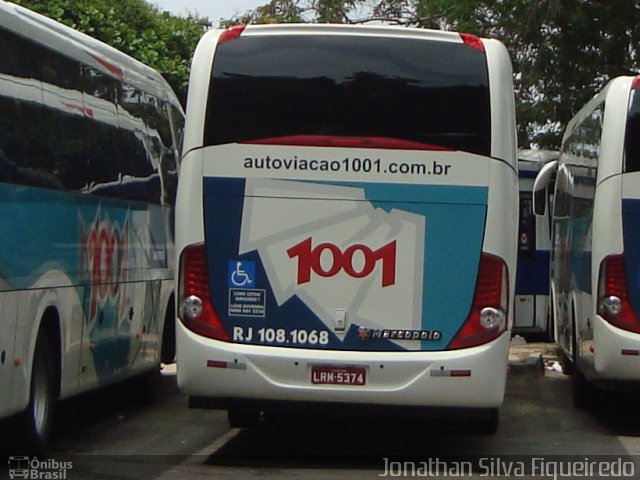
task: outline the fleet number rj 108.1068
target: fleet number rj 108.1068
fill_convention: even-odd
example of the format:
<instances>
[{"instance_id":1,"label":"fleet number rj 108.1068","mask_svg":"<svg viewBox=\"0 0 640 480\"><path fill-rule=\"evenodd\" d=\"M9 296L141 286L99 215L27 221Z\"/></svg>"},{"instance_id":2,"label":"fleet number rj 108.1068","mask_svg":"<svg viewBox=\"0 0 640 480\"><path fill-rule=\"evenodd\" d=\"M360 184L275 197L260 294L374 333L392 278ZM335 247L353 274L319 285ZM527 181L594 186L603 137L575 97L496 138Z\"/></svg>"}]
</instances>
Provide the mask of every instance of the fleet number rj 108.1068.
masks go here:
<instances>
[{"instance_id":1,"label":"fleet number rj 108.1068","mask_svg":"<svg viewBox=\"0 0 640 480\"><path fill-rule=\"evenodd\" d=\"M261 328L255 331L253 327L237 327L233 328L233 342L249 342L285 344L296 344L327 345L329 342L329 332L327 331L296 329L288 331L284 329L265 328Z\"/></svg>"}]
</instances>

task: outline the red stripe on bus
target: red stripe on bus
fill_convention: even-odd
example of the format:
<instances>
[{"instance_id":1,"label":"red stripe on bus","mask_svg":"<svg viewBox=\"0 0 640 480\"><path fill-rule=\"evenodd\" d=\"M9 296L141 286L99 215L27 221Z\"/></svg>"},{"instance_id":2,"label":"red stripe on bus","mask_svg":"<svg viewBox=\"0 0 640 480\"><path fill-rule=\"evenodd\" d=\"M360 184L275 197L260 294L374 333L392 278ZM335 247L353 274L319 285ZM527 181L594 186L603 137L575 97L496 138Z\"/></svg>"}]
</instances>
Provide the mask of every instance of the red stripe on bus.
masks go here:
<instances>
[{"instance_id":1,"label":"red stripe on bus","mask_svg":"<svg viewBox=\"0 0 640 480\"><path fill-rule=\"evenodd\" d=\"M290 146L329 147L363 148L401 150L420 150L443 151L456 151L451 148L407 140L385 137L364 137L342 136L308 135L298 135L294 136L289 136L275 137L245 141L239 143L246 144L267 145Z\"/></svg>"}]
</instances>

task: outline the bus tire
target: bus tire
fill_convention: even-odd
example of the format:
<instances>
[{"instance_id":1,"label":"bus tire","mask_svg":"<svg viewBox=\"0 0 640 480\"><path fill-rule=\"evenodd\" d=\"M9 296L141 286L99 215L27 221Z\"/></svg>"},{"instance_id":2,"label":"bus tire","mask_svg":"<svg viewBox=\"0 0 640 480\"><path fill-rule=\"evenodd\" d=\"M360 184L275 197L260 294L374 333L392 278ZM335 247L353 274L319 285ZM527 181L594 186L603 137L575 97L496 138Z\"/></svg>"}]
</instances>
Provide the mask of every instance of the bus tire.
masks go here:
<instances>
[{"instance_id":1,"label":"bus tire","mask_svg":"<svg viewBox=\"0 0 640 480\"><path fill-rule=\"evenodd\" d=\"M227 410L227 414L229 423L232 428L253 428L260 425L260 411L255 409L237 408L232 408Z\"/></svg>"},{"instance_id":2,"label":"bus tire","mask_svg":"<svg viewBox=\"0 0 640 480\"><path fill-rule=\"evenodd\" d=\"M577 332L575 320L575 316L574 314L573 327L572 347L573 353L573 367L572 390L573 403L576 408L585 409L593 407L596 401L597 392L595 388L583 374L578 367L577 359L578 355L577 346Z\"/></svg>"},{"instance_id":3,"label":"bus tire","mask_svg":"<svg viewBox=\"0 0 640 480\"><path fill-rule=\"evenodd\" d=\"M559 360L561 368L563 374L568 375L573 375L575 370L573 361L570 359L568 354L560 347L558 347L559 355Z\"/></svg>"},{"instance_id":4,"label":"bus tire","mask_svg":"<svg viewBox=\"0 0 640 480\"><path fill-rule=\"evenodd\" d=\"M551 342L555 342L555 319L554 315L553 304L551 300L551 295L549 295L549 304L547 310L546 333L546 341Z\"/></svg>"},{"instance_id":5,"label":"bus tire","mask_svg":"<svg viewBox=\"0 0 640 480\"><path fill-rule=\"evenodd\" d=\"M175 312L175 302L173 296L172 296L168 303L163 327L161 351L161 362L165 364L170 364L175 362L176 352Z\"/></svg>"},{"instance_id":6,"label":"bus tire","mask_svg":"<svg viewBox=\"0 0 640 480\"><path fill-rule=\"evenodd\" d=\"M126 383L129 386L128 391L135 406L142 407L147 407L156 404L160 397L160 393L161 379L162 381L160 366L156 366L151 370L135 376L128 380Z\"/></svg>"},{"instance_id":7,"label":"bus tire","mask_svg":"<svg viewBox=\"0 0 640 480\"><path fill-rule=\"evenodd\" d=\"M499 408L491 408L487 409L484 409L479 412L479 416L475 417L472 424L474 432L482 434L494 434L497 432L499 424Z\"/></svg>"},{"instance_id":8,"label":"bus tire","mask_svg":"<svg viewBox=\"0 0 640 480\"><path fill-rule=\"evenodd\" d=\"M53 428L53 414L55 398L55 371L52 350L45 330L41 329L38 334L35 349L31 377L29 402L26 410L22 413L21 426L24 446L34 454L40 454L44 452Z\"/></svg>"},{"instance_id":9,"label":"bus tire","mask_svg":"<svg viewBox=\"0 0 640 480\"><path fill-rule=\"evenodd\" d=\"M575 306L572 305L571 329L572 336L571 341L571 349L572 347L571 355L567 354L566 350L562 347L558 345L559 355L559 359L562 371L563 374L570 375L574 375L577 368L576 366L577 352L576 328L575 313Z\"/></svg>"},{"instance_id":10,"label":"bus tire","mask_svg":"<svg viewBox=\"0 0 640 480\"><path fill-rule=\"evenodd\" d=\"M575 407L581 409L588 409L594 406L597 393L595 388L588 380L580 370L576 368L574 372L572 385L573 391L573 402Z\"/></svg>"}]
</instances>

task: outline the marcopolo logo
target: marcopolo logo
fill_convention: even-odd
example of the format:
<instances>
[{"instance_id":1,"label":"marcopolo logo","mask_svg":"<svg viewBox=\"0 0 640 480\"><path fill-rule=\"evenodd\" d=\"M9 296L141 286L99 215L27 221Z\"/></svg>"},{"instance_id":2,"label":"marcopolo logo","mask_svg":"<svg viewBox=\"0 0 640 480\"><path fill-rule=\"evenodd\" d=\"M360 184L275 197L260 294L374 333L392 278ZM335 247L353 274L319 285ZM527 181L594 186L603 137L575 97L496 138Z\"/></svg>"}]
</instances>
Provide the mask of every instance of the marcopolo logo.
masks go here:
<instances>
[{"instance_id":1,"label":"marcopolo logo","mask_svg":"<svg viewBox=\"0 0 640 480\"><path fill-rule=\"evenodd\" d=\"M40 460L36 457L31 458L26 456L12 456L8 458L9 476L10 479L49 480L67 480L67 472L73 468L72 462L66 461L60 461L53 459Z\"/></svg>"},{"instance_id":2,"label":"marcopolo logo","mask_svg":"<svg viewBox=\"0 0 640 480\"><path fill-rule=\"evenodd\" d=\"M369 276L374 270L377 263L381 264L382 273L381 284L383 288L394 285L396 281L396 244L395 240L375 250L363 244L351 245L343 251L336 245L329 243L322 243L314 248L312 238L310 237L287 250L289 258L298 258L297 285L311 282L311 271L322 277L332 277L343 271L349 276L355 278L363 278Z\"/></svg>"}]
</instances>

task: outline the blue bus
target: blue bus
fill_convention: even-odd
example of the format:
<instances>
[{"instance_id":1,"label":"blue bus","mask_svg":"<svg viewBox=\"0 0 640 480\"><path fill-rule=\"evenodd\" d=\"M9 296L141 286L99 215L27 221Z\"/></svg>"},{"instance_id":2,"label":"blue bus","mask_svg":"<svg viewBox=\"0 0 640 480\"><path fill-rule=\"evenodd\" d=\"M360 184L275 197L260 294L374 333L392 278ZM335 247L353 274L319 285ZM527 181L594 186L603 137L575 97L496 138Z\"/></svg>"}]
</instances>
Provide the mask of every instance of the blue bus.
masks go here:
<instances>
[{"instance_id":1,"label":"blue bus","mask_svg":"<svg viewBox=\"0 0 640 480\"><path fill-rule=\"evenodd\" d=\"M549 281L551 226L550 216L548 211L542 216L535 216L533 208L533 185L535 177L543 167L558 158L559 152L547 150L520 150L518 154L519 190L518 260L516 277L513 333L522 335L528 340L552 341L555 337L549 301Z\"/></svg>"}]
</instances>

